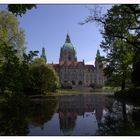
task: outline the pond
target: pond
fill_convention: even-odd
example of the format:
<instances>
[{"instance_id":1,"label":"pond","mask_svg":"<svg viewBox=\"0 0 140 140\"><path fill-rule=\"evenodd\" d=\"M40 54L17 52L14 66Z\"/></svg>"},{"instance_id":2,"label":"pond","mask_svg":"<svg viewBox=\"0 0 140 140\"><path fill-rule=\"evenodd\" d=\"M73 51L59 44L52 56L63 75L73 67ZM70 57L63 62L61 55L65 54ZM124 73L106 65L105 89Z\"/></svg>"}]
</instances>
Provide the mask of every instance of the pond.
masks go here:
<instances>
[{"instance_id":1,"label":"pond","mask_svg":"<svg viewBox=\"0 0 140 140\"><path fill-rule=\"evenodd\" d=\"M98 94L94 94L84 93L86 94L68 95L63 96L43 99L34 99L29 107L23 111L19 109L17 113L16 110L14 115L10 115L15 111L8 112L4 117L0 117L1 118L0 122L1 126L0 131L0 135L21 135L36 136L34 135L41 136L59 136L63 135L68 136L75 136L106 135L133 135L128 132L132 131L136 132L140 130L140 107L129 104L122 101L118 101L113 98L99 93ZM0 116L3 116L2 113L0 113Z\"/></svg>"}]
</instances>

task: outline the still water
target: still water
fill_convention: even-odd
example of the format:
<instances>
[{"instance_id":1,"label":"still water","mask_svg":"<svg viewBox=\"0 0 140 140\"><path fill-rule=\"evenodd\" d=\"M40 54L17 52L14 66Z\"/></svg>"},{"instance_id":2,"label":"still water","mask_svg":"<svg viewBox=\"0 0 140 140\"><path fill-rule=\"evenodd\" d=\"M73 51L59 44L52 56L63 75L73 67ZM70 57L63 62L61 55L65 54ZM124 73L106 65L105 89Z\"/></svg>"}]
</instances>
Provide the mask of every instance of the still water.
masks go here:
<instances>
[{"instance_id":1,"label":"still water","mask_svg":"<svg viewBox=\"0 0 140 140\"><path fill-rule=\"evenodd\" d=\"M2 120L0 120L1 127L0 130L0 135L21 135L36 136L34 135L41 136L57 136L64 135L69 136L71 135L76 136L80 136L85 135L83 136L94 135L116 135L120 134L129 135L129 133L126 134L122 133L125 129L126 131L135 130L140 130L140 110L139 106L135 106L121 101L118 101L110 97L97 93L99 94L86 94L70 95L58 97L49 98L45 99L35 99L32 101L31 106L23 111L18 108L18 114L15 110L16 115L10 115L15 111L8 112ZM7 118L7 120L3 120Z\"/></svg>"}]
</instances>

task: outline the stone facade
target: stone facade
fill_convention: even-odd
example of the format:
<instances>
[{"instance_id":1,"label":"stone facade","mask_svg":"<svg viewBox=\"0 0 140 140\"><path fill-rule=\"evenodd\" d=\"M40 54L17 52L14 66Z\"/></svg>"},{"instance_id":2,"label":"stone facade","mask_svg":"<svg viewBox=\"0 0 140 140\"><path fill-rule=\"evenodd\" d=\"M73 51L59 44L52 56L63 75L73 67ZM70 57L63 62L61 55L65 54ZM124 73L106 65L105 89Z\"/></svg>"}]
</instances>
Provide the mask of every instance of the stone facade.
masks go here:
<instances>
[{"instance_id":1,"label":"stone facade","mask_svg":"<svg viewBox=\"0 0 140 140\"><path fill-rule=\"evenodd\" d=\"M71 42L69 35L67 35L66 40L63 46L60 51L60 55L59 64L52 64L59 76L61 85L65 85L66 84L74 86L72 87L79 86L83 86L100 85L100 86L104 85L104 81L103 68L98 65L102 65L100 63L99 64L97 59L95 62L95 68L94 65L87 65L84 63L84 59L83 61L77 61L77 59L76 52Z\"/></svg>"}]
</instances>

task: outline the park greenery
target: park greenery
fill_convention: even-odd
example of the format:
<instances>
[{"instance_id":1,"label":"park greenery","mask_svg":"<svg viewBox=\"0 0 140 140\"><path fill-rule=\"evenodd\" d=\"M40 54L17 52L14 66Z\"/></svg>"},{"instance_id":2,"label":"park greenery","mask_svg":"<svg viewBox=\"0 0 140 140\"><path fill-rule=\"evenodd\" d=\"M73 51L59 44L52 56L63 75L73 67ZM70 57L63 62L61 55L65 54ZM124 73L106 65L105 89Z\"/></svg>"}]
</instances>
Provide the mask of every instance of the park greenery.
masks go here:
<instances>
[{"instance_id":1,"label":"park greenery","mask_svg":"<svg viewBox=\"0 0 140 140\"><path fill-rule=\"evenodd\" d=\"M20 15L21 16L34 7L35 9L37 5L31 4L25 5L21 4L17 5L8 5L8 9L10 12L5 11L1 11L0 16L0 20L1 28L0 33L1 37L0 42L0 58L1 62L0 67L0 92L3 93L24 92L28 95L37 94L46 94L46 92L54 92L59 86L59 80L54 70L51 66L46 64L47 59L46 57L44 47L42 50L42 54L40 58L38 58L38 51L34 51L26 52L25 42L25 38L24 29L20 28L16 16ZM111 9L107 10L107 13L103 14L98 8L98 7L91 9L90 14L81 25L90 22L94 22L101 26L101 32L103 39L100 46L107 55L104 57L98 56L98 59L105 65L104 72L107 78L106 86L116 87L121 86L121 92L131 88L135 89L140 87L140 78L139 74L140 60L139 54L140 49L139 32L140 29L139 24L140 9L138 4L129 5L123 4L116 4L118 5L113 5Z\"/></svg>"},{"instance_id":2,"label":"park greenery","mask_svg":"<svg viewBox=\"0 0 140 140\"><path fill-rule=\"evenodd\" d=\"M31 51L28 53L26 52L25 43L25 38L24 29L20 28L16 16L20 15L21 16L34 7L35 9L37 5L31 4L26 5L22 4L8 5L8 9L10 12L5 11L1 11L0 16L0 22L1 26L0 35L1 36L0 43L0 58L1 62L0 67L0 92L3 93L24 92L29 95L34 94L44 94L47 92L54 92L59 86L59 80L53 68L46 64L47 59L46 57L44 47L42 50L42 54L40 58L38 58L38 51ZM140 56L139 58L140 48L139 32L140 28L139 25L140 9L138 4L129 5L125 4L116 4L118 5L113 5L111 9L107 10L107 13L103 14L97 7L90 10L90 14L81 25L90 22L94 22L101 26L101 32L103 39L100 46L106 54L107 56L98 58L105 65L104 72L107 78L106 85L113 87L121 86L121 92L131 88L135 89L140 87L140 78L139 74L140 64Z\"/></svg>"},{"instance_id":3,"label":"park greenery","mask_svg":"<svg viewBox=\"0 0 140 140\"><path fill-rule=\"evenodd\" d=\"M31 51L27 52L25 45L25 37L24 30L20 28L19 23L16 17L11 13L7 11L1 11L0 14L0 37L1 35L0 42L0 92L3 96L4 94L5 99L9 99L13 97L18 98L18 96L25 96L37 94L45 94L48 92L54 92L59 86L59 79L52 66L46 64L46 59L43 57L38 57L38 51Z\"/></svg>"},{"instance_id":4,"label":"park greenery","mask_svg":"<svg viewBox=\"0 0 140 140\"><path fill-rule=\"evenodd\" d=\"M26 115L33 112L30 108L33 105L29 97L32 95L45 95L49 92L54 92L58 88L59 84L59 80L54 70L50 65L46 64L46 58L43 54L43 57L38 57L38 51L31 51L27 52L25 44L25 35L24 31L20 26L16 16L10 12L6 11L1 11L0 14L0 99L1 97L0 104L0 118L1 122L0 135L28 135L28 121L30 117L33 122L32 116ZM52 115L53 108L50 108L50 110L47 110L47 115L50 111Z\"/></svg>"},{"instance_id":5,"label":"park greenery","mask_svg":"<svg viewBox=\"0 0 140 140\"><path fill-rule=\"evenodd\" d=\"M101 11L100 7L95 7L90 9L90 15L86 18L84 22L80 23L82 25L86 23L96 23L100 26L101 30L100 31L102 35L103 39L100 45L101 49L106 53L106 56L101 60L104 62L105 66L104 71L107 78L107 82L106 84L110 86L120 86L121 90L120 95L127 91L132 87L134 92L136 88L138 89L140 85L140 77L139 73L140 67L140 38L139 40L140 32L140 6L137 4L133 4L129 5L125 4L116 4L118 5L113 5L111 9L107 10L107 13L103 14ZM137 96L139 96L138 93Z\"/></svg>"}]
</instances>

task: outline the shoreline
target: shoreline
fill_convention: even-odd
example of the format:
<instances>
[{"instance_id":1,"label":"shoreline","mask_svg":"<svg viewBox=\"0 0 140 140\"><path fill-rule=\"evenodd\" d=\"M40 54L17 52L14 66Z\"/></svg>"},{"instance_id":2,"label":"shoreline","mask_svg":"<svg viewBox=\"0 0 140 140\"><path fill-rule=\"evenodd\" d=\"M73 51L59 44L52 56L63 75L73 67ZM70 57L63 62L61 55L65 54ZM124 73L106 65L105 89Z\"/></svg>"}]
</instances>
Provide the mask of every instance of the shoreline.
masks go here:
<instances>
[{"instance_id":1,"label":"shoreline","mask_svg":"<svg viewBox=\"0 0 140 140\"><path fill-rule=\"evenodd\" d=\"M43 95L31 95L30 98L40 98L55 97L64 96L79 95L90 95L88 94L97 95L101 95L114 96L114 92L108 91L109 92L105 91L94 91L90 92L92 91L88 91L74 90L59 90L56 92L50 92Z\"/></svg>"}]
</instances>

